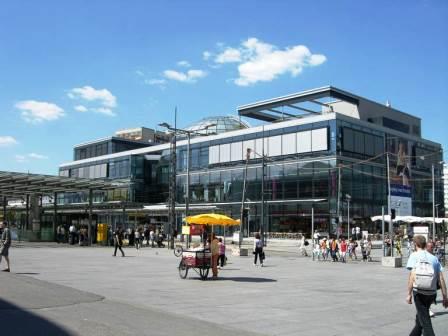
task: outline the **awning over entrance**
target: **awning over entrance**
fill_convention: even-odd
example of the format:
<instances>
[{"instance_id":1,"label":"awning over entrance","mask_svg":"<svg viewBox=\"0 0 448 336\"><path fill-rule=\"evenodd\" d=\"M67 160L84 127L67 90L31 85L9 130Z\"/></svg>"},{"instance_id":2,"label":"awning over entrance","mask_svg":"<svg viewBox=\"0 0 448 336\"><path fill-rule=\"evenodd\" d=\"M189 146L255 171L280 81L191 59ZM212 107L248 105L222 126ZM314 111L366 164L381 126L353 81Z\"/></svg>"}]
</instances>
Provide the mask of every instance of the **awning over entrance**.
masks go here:
<instances>
[{"instance_id":1,"label":"awning over entrance","mask_svg":"<svg viewBox=\"0 0 448 336\"><path fill-rule=\"evenodd\" d=\"M118 181L111 181L95 179L76 178L59 176L23 173L0 171L0 198L19 198L26 195L36 194L41 195L52 195L55 193L84 191L93 190L97 191L118 188L124 184Z\"/></svg>"},{"instance_id":2,"label":"awning over entrance","mask_svg":"<svg viewBox=\"0 0 448 336\"><path fill-rule=\"evenodd\" d=\"M396 218L392 220L394 221L392 222L402 222L411 224L412 223L433 223L433 217L428 217L406 216L396 216ZM435 223L440 224L444 222L442 221L448 221L448 218L436 218L434 219ZM380 214L379 216L375 216L371 217L372 222L373 221L379 221L383 218ZM388 222L390 221L390 215L385 215L384 218L385 221Z\"/></svg>"}]
</instances>

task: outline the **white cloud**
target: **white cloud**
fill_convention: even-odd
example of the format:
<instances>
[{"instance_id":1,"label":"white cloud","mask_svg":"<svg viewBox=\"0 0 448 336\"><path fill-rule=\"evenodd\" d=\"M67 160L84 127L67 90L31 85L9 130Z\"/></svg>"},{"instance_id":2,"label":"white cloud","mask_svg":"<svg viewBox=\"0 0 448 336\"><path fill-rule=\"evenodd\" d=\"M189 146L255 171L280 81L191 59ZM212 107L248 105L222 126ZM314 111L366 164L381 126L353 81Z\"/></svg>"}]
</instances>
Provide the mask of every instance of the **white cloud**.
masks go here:
<instances>
[{"instance_id":1,"label":"white cloud","mask_svg":"<svg viewBox=\"0 0 448 336\"><path fill-rule=\"evenodd\" d=\"M47 156L35 153L28 153L30 154L21 155L19 154L15 155L15 158L18 163L21 163L28 162L31 160L45 160L49 158Z\"/></svg>"},{"instance_id":2,"label":"white cloud","mask_svg":"<svg viewBox=\"0 0 448 336\"><path fill-rule=\"evenodd\" d=\"M22 163L27 161L26 156L22 155L15 155L15 158L17 162Z\"/></svg>"},{"instance_id":3,"label":"white cloud","mask_svg":"<svg viewBox=\"0 0 448 336\"><path fill-rule=\"evenodd\" d=\"M140 70L136 70L135 73L137 76L144 77L144 73Z\"/></svg>"},{"instance_id":4,"label":"white cloud","mask_svg":"<svg viewBox=\"0 0 448 336\"><path fill-rule=\"evenodd\" d=\"M309 60L309 64L312 66L316 66L321 64L325 62L327 59L325 55L317 54L312 54Z\"/></svg>"},{"instance_id":5,"label":"white cloud","mask_svg":"<svg viewBox=\"0 0 448 336\"><path fill-rule=\"evenodd\" d=\"M212 57L212 53L208 51L204 51L202 55L203 56L203 60L207 61Z\"/></svg>"},{"instance_id":6,"label":"white cloud","mask_svg":"<svg viewBox=\"0 0 448 336\"><path fill-rule=\"evenodd\" d=\"M162 85L166 84L166 80L164 79L147 79L143 82L146 84L151 85L155 85L164 86Z\"/></svg>"},{"instance_id":7,"label":"white cloud","mask_svg":"<svg viewBox=\"0 0 448 336\"><path fill-rule=\"evenodd\" d=\"M218 64L229 63L239 63L238 68L239 77L233 81L236 85L243 86L251 85L261 81L271 81L281 75L289 74L294 77L300 74L305 67L318 66L326 61L326 56L319 54L313 54L305 45L297 45L283 49L280 49L274 45L269 44L261 41L256 38L250 38L240 44L239 48L228 47L221 53L215 57L214 62Z\"/></svg>"},{"instance_id":8,"label":"white cloud","mask_svg":"<svg viewBox=\"0 0 448 336\"><path fill-rule=\"evenodd\" d=\"M85 106L81 105L78 105L74 107L75 110L79 112L87 112L88 110Z\"/></svg>"},{"instance_id":9,"label":"white cloud","mask_svg":"<svg viewBox=\"0 0 448 336\"><path fill-rule=\"evenodd\" d=\"M64 110L55 104L46 102L42 102L33 100L28 100L24 101L20 101L14 106L21 111L21 116L25 121L35 123L39 123L45 121L57 120L64 115Z\"/></svg>"},{"instance_id":10,"label":"white cloud","mask_svg":"<svg viewBox=\"0 0 448 336\"><path fill-rule=\"evenodd\" d=\"M165 78L182 82L189 83L194 83L198 80L197 79L205 77L207 74L206 72L202 70L192 69L193 70L188 70L186 73L173 70L165 70L162 74L166 77Z\"/></svg>"},{"instance_id":11,"label":"white cloud","mask_svg":"<svg viewBox=\"0 0 448 336\"><path fill-rule=\"evenodd\" d=\"M71 89L67 96L72 99L80 99L85 100L91 102L97 102L103 106L106 107L112 108L116 107L117 103L116 102L116 98L109 90L105 89L96 89L90 86L85 86L83 87Z\"/></svg>"},{"instance_id":12,"label":"white cloud","mask_svg":"<svg viewBox=\"0 0 448 336\"><path fill-rule=\"evenodd\" d=\"M8 147L17 144L18 142L14 137L10 136L0 136L0 147Z\"/></svg>"},{"instance_id":13,"label":"white cloud","mask_svg":"<svg viewBox=\"0 0 448 336\"><path fill-rule=\"evenodd\" d=\"M44 159L48 159L48 157L40 154L34 153L29 153L28 156L29 158L41 160Z\"/></svg>"},{"instance_id":14,"label":"white cloud","mask_svg":"<svg viewBox=\"0 0 448 336\"><path fill-rule=\"evenodd\" d=\"M178 62L177 61L177 65L181 67L191 67L191 64L187 61L183 60Z\"/></svg>"},{"instance_id":15,"label":"white cloud","mask_svg":"<svg viewBox=\"0 0 448 336\"><path fill-rule=\"evenodd\" d=\"M216 56L215 61L217 63L221 63L219 64L226 63L241 62L241 54L240 50L233 48L227 48L221 53Z\"/></svg>"},{"instance_id":16,"label":"white cloud","mask_svg":"<svg viewBox=\"0 0 448 336\"><path fill-rule=\"evenodd\" d=\"M83 101L84 105L78 105L73 108L79 112L87 112L89 111L109 116L116 116L116 114L113 110L117 105L117 99L109 90L105 89L96 89L90 86L86 86L78 88L74 88L68 92L67 96L71 99ZM138 75L139 70L135 71ZM139 73L143 74L142 72Z\"/></svg>"}]
</instances>

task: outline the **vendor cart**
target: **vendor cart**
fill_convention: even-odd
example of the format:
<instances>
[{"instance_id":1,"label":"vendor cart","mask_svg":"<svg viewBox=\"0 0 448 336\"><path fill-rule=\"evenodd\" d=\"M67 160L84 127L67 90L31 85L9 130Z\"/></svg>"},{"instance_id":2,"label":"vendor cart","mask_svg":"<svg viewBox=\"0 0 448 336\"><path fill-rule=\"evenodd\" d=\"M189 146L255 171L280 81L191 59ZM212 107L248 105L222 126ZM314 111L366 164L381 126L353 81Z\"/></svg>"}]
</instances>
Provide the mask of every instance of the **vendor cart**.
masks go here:
<instances>
[{"instance_id":1,"label":"vendor cart","mask_svg":"<svg viewBox=\"0 0 448 336\"><path fill-rule=\"evenodd\" d=\"M183 280L187 277L189 268L197 272L200 276L202 280L206 280L208 276L211 265L211 252L207 250L193 251L195 250L184 250L182 253L182 258L178 267L179 271L179 275Z\"/></svg>"}]
</instances>

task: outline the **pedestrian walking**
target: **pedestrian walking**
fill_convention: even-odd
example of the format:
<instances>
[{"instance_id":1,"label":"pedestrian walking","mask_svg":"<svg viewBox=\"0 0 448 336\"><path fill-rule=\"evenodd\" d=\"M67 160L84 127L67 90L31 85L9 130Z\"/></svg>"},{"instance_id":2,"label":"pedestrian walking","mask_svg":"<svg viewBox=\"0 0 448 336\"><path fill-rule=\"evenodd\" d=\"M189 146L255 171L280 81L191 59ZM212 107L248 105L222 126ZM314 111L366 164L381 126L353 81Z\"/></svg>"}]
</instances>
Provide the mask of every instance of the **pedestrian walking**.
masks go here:
<instances>
[{"instance_id":1,"label":"pedestrian walking","mask_svg":"<svg viewBox=\"0 0 448 336\"><path fill-rule=\"evenodd\" d=\"M135 229L134 235L135 243L134 243L137 251L138 250L139 250L141 246L141 233L139 229L137 229L136 231Z\"/></svg>"},{"instance_id":2,"label":"pedestrian walking","mask_svg":"<svg viewBox=\"0 0 448 336\"><path fill-rule=\"evenodd\" d=\"M315 244L319 244L320 234L317 230L314 232L313 239L313 243L312 245L314 248Z\"/></svg>"},{"instance_id":3,"label":"pedestrian walking","mask_svg":"<svg viewBox=\"0 0 448 336\"><path fill-rule=\"evenodd\" d=\"M218 239L219 251L219 257L218 268L220 268L224 267L226 261L226 257L225 253L226 247L224 243L222 238L220 238Z\"/></svg>"},{"instance_id":4,"label":"pedestrian walking","mask_svg":"<svg viewBox=\"0 0 448 336\"><path fill-rule=\"evenodd\" d=\"M150 240L150 231L148 227L145 227L144 234L144 239L146 242L146 246L149 246Z\"/></svg>"},{"instance_id":5,"label":"pedestrian walking","mask_svg":"<svg viewBox=\"0 0 448 336\"><path fill-rule=\"evenodd\" d=\"M321 251L319 242L317 241L315 244L313 251L313 260L320 260L321 255Z\"/></svg>"},{"instance_id":6,"label":"pedestrian walking","mask_svg":"<svg viewBox=\"0 0 448 336\"><path fill-rule=\"evenodd\" d=\"M155 240L155 234L154 229L151 229L150 234L151 247L154 248L155 244L154 246Z\"/></svg>"},{"instance_id":7,"label":"pedestrian walking","mask_svg":"<svg viewBox=\"0 0 448 336\"><path fill-rule=\"evenodd\" d=\"M336 239L334 238L330 240L330 251L333 263L338 261L337 252L338 254L338 243Z\"/></svg>"},{"instance_id":8,"label":"pedestrian walking","mask_svg":"<svg viewBox=\"0 0 448 336\"><path fill-rule=\"evenodd\" d=\"M346 263L347 246L347 244L344 238L342 238L342 240L340 244L341 260L341 262Z\"/></svg>"},{"instance_id":9,"label":"pedestrian walking","mask_svg":"<svg viewBox=\"0 0 448 336\"><path fill-rule=\"evenodd\" d=\"M371 254L372 248L372 242L370 237L368 238L367 239L366 251L367 257L367 259L370 263L372 260Z\"/></svg>"},{"instance_id":10,"label":"pedestrian walking","mask_svg":"<svg viewBox=\"0 0 448 336\"><path fill-rule=\"evenodd\" d=\"M10 231L8 227L8 223L5 221L0 224L0 228L2 228L2 232L0 240L0 265L1 263L2 257L4 257L6 262L7 266L3 271L4 272L10 272L10 264L9 253L9 249L11 245L11 235Z\"/></svg>"},{"instance_id":11,"label":"pedestrian walking","mask_svg":"<svg viewBox=\"0 0 448 336\"><path fill-rule=\"evenodd\" d=\"M254 265L257 266L257 258L259 259L261 267L263 267L263 245L261 239L261 237L259 233L256 233L254 243L254 247L253 251L254 255Z\"/></svg>"},{"instance_id":12,"label":"pedestrian walking","mask_svg":"<svg viewBox=\"0 0 448 336\"><path fill-rule=\"evenodd\" d=\"M305 239L305 236L303 235L301 235L301 238L299 244L299 249L301 253L302 256L308 256L306 249L307 243Z\"/></svg>"},{"instance_id":13,"label":"pedestrian walking","mask_svg":"<svg viewBox=\"0 0 448 336\"><path fill-rule=\"evenodd\" d=\"M415 325L409 336L435 336L434 332L429 314L430 305L435 302L437 290L437 282L439 282L442 293L443 306L448 309L448 300L446 286L442 271L442 267L437 258L426 250L426 237L419 235L415 235L414 240L416 251L410 255L406 268L410 270L407 288L407 303L412 304L413 300L416 308L416 314Z\"/></svg>"},{"instance_id":14,"label":"pedestrian walking","mask_svg":"<svg viewBox=\"0 0 448 336\"><path fill-rule=\"evenodd\" d=\"M123 241L123 232L121 228L120 226L114 233L114 253L113 255L115 258L117 251L118 248L122 254L122 257L125 257L125 255L122 249Z\"/></svg>"},{"instance_id":15,"label":"pedestrian walking","mask_svg":"<svg viewBox=\"0 0 448 336\"><path fill-rule=\"evenodd\" d=\"M59 244L63 242L64 234L65 236L65 231L62 225L58 225L57 230L57 243Z\"/></svg>"},{"instance_id":16,"label":"pedestrian walking","mask_svg":"<svg viewBox=\"0 0 448 336\"><path fill-rule=\"evenodd\" d=\"M361 246L361 250L363 263L368 261L367 252L367 239L364 237L362 241L360 242Z\"/></svg>"},{"instance_id":17,"label":"pedestrian walking","mask_svg":"<svg viewBox=\"0 0 448 336\"><path fill-rule=\"evenodd\" d=\"M327 258L327 239L325 238L323 238L320 243L321 252L323 260L326 260Z\"/></svg>"}]
</instances>

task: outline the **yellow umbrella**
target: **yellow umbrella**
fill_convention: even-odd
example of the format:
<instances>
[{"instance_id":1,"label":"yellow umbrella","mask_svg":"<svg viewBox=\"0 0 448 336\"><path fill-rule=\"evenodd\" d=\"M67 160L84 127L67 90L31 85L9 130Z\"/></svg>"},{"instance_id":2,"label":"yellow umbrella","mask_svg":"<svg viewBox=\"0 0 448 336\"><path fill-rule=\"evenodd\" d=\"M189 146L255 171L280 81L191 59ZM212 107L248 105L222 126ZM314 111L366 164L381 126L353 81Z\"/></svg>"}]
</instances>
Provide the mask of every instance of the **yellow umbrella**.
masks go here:
<instances>
[{"instance_id":1,"label":"yellow umbrella","mask_svg":"<svg viewBox=\"0 0 448 336\"><path fill-rule=\"evenodd\" d=\"M214 225L227 226L240 225L240 220L235 220L229 217L224 215L211 213L212 214L201 214L193 216L190 216L185 219L186 223L190 224L205 225Z\"/></svg>"}]
</instances>

